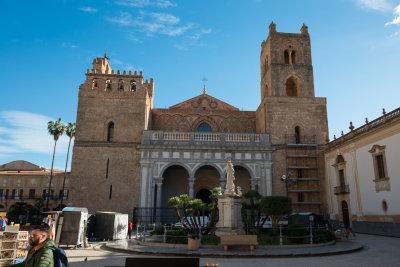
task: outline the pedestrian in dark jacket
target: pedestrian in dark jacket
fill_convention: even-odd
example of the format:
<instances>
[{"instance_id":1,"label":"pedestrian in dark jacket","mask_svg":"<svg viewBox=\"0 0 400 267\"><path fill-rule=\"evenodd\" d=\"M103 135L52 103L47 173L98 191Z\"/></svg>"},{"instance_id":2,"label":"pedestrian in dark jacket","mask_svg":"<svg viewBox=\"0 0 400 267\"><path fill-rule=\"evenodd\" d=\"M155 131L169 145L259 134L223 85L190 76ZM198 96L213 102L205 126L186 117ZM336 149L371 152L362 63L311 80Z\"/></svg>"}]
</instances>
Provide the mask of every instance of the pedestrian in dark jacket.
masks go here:
<instances>
[{"instance_id":1,"label":"pedestrian in dark jacket","mask_svg":"<svg viewBox=\"0 0 400 267\"><path fill-rule=\"evenodd\" d=\"M49 227L43 226L36 226L29 236L29 243L31 247L28 253L26 260L18 264L13 265L11 266L18 267L54 267L53 251L49 248L54 246L54 241L49 238Z\"/></svg>"}]
</instances>

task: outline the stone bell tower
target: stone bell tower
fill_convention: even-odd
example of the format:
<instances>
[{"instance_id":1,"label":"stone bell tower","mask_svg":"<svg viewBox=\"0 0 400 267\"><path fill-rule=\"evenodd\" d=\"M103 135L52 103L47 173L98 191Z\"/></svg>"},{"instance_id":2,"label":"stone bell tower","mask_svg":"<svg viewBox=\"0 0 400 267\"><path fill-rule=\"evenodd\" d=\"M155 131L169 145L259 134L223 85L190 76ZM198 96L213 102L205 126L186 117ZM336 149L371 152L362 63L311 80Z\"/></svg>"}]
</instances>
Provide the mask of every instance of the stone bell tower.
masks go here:
<instances>
[{"instance_id":1,"label":"stone bell tower","mask_svg":"<svg viewBox=\"0 0 400 267\"><path fill-rule=\"evenodd\" d=\"M269 27L269 34L266 40L262 42L260 59L261 75L261 103L256 112L256 127L258 132L270 134L271 142L276 150L273 154L273 191L275 195L286 195L286 189L284 183L279 180L281 175L291 173L297 179L297 183L289 188L288 195L292 197L295 211L306 211L323 212L323 191L324 176L322 152L328 138L328 130L326 104L326 98L315 97L314 87L310 37L308 31L308 27L303 24L299 33L285 33L276 31L276 25L272 22Z\"/></svg>"},{"instance_id":2,"label":"stone bell tower","mask_svg":"<svg viewBox=\"0 0 400 267\"><path fill-rule=\"evenodd\" d=\"M140 153L136 146L141 143L143 131L149 129L151 122L151 110L153 106L153 94L154 86L153 79L144 81L142 72L113 71L106 56L93 59L93 69L87 69L86 80L79 88L76 134L71 169L71 185L72 189L70 194L71 204L87 207L92 212L101 210L106 211L116 211L131 214L133 207L138 205L140 181L139 165Z\"/></svg>"}]
</instances>

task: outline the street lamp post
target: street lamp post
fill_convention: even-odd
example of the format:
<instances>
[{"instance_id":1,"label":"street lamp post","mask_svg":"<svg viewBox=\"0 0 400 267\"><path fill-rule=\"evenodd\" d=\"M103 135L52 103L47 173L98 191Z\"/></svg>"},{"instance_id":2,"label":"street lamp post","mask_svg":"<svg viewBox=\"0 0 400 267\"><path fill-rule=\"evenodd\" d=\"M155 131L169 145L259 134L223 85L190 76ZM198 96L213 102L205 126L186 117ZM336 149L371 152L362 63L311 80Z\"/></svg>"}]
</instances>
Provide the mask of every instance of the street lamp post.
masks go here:
<instances>
[{"instance_id":1,"label":"street lamp post","mask_svg":"<svg viewBox=\"0 0 400 267\"><path fill-rule=\"evenodd\" d=\"M292 172L288 172L288 174L286 175L282 175L280 178L281 181L285 183L286 192L286 196L288 196L288 190L289 186L293 186L297 182L296 178L290 178L294 175L293 174Z\"/></svg>"}]
</instances>

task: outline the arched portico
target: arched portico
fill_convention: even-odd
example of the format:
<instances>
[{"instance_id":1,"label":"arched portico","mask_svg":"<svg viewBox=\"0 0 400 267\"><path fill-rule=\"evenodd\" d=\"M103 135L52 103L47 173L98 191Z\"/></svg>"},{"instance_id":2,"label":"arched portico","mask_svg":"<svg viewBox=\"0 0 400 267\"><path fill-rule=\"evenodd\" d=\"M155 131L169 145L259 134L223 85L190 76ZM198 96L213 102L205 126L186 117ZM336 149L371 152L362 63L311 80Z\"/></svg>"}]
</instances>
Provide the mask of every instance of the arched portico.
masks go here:
<instances>
[{"instance_id":1,"label":"arched portico","mask_svg":"<svg viewBox=\"0 0 400 267\"><path fill-rule=\"evenodd\" d=\"M162 190L161 205L158 207L167 207L168 199L172 197L177 196L184 194L188 194L188 184L189 174L187 170L183 166L179 165L171 165L163 172L162 177L163 177L162 182Z\"/></svg>"},{"instance_id":2,"label":"arched portico","mask_svg":"<svg viewBox=\"0 0 400 267\"><path fill-rule=\"evenodd\" d=\"M198 168L197 168L195 172L194 173L193 196L197 196L201 190L204 192L206 190L210 191L214 188L220 186L220 177L221 179L220 172L214 166L208 165L204 165Z\"/></svg>"}]
</instances>

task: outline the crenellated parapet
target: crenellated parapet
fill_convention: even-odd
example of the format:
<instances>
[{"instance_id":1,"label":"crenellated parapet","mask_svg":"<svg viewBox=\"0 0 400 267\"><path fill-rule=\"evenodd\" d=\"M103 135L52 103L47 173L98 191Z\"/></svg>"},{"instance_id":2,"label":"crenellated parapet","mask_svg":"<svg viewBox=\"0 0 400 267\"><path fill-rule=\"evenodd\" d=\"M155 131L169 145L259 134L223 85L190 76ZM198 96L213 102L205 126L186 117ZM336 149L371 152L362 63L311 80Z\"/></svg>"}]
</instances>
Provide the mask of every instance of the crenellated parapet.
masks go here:
<instances>
[{"instance_id":1,"label":"crenellated parapet","mask_svg":"<svg viewBox=\"0 0 400 267\"><path fill-rule=\"evenodd\" d=\"M89 91L115 92L113 93L121 92L125 92L136 93L145 92L151 97L154 91L154 80L152 77L150 80L144 79L142 71L123 70L123 71L120 70L114 71L109 64L106 57L102 58L98 58L94 59L93 64L93 69L87 69L85 82L80 86L80 90Z\"/></svg>"}]
</instances>

